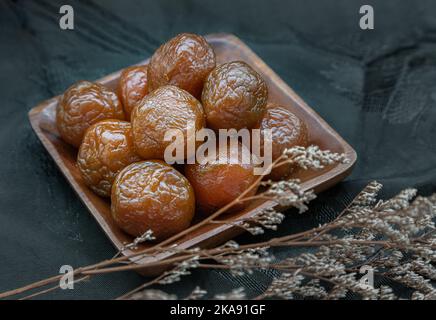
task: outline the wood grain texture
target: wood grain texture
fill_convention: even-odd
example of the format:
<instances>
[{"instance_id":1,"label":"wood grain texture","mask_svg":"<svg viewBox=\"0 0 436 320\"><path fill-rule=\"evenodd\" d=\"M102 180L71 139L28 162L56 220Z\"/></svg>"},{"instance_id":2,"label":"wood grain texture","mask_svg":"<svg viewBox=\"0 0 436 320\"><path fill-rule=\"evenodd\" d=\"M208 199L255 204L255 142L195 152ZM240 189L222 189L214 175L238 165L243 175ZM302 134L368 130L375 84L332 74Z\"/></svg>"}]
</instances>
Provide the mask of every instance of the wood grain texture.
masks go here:
<instances>
[{"instance_id":1,"label":"wood grain texture","mask_svg":"<svg viewBox=\"0 0 436 320\"><path fill-rule=\"evenodd\" d=\"M308 127L310 143L318 145L320 148L347 154L350 162L346 164L339 164L328 167L320 171L301 172L297 178L302 180L304 189L314 189L317 193L334 185L349 175L355 163L357 157L355 152L350 145L346 142L288 86L253 52L235 36L226 34L213 34L206 36L216 53L218 63L240 60L245 61L261 74L267 83L269 90L269 102L274 102L286 106L305 121ZM58 135L55 122L55 112L58 101L58 96L41 103L29 112L29 118L33 129L68 181L116 248L121 249L125 244L130 243L133 239L118 228L111 217L109 201L94 194L84 183L76 166L77 150L63 142ZM198 229L194 232L181 238L176 242L180 249L196 247L211 247L222 243L241 233L242 229L226 225L208 225ZM260 201L253 203L243 211L229 215L231 219L240 219L254 215L260 210L275 205L272 201ZM116 87L120 73L119 71L97 81L113 89ZM145 258L136 263L155 261L169 256L174 253L164 253ZM142 274L151 275L163 272L163 267L157 268L143 268L138 271ZM142 245L139 249L147 247L147 245ZM139 63L146 63L148 59ZM125 254L131 253L125 250Z\"/></svg>"}]
</instances>

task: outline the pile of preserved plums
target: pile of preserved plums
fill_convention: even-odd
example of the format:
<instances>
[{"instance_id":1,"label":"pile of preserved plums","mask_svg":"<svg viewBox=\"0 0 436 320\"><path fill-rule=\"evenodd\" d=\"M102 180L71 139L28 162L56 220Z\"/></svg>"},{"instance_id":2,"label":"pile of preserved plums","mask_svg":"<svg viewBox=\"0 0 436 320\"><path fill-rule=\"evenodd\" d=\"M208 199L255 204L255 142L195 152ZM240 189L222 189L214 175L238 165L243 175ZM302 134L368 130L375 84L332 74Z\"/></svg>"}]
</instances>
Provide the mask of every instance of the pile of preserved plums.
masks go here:
<instances>
[{"instance_id":1,"label":"pile of preserved plums","mask_svg":"<svg viewBox=\"0 0 436 320\"><path fill-rule=\"evenodd\" d=\"M82 80L68 88L60 99L56 115L58 131L64 141L78 148L77 164L85 183L99 196L110 197L112 215L118 226L127 233L136 237L151 229L157 240L165 239L189 227L195 213L205 216L228 204L258 179L253 173L254 164L246 164L241 161L240 154L225 149L225 157L237 157L225 163L218 161L219 153L205 164L197 163L174 167L164 162L164 152L169 143L164 138L166 130L178 129L185 133L183 143L186 148L188 122L195 125L195 129L251 129L272 129L272 152L273 160L280 156L284 149L297 145L306 145L308 139L307 128L303 121L283 106L268 102L268 89L264 79L250 66L240 60L217 65L214 50L202 36L184 33L176 36L158 48L147 65L129 67L122 71L116 93L100 84ZM289 176L294 169L289 166L282 166L273 170L266 178L276 180ZM239 204L231 209L239 211L243 206ZM244 147L229 144L228 149Z\"/></svg>"}]
</instances>

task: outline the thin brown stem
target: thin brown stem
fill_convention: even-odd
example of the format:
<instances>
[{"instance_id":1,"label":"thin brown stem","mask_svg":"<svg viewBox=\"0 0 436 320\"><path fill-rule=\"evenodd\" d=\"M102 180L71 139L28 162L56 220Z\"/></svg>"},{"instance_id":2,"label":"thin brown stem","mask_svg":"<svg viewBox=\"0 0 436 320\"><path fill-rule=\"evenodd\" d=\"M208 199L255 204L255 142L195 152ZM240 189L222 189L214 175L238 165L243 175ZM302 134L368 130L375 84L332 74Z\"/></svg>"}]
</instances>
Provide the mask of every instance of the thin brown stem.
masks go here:
<instances>
[{"instance_id":1,"label":"thin brown stem","mask_svg":"<svg viewBox=\"0 0 436 320\"><path fill-rule=\"evenodd\" d=\"M55 286L54 286L44 290L37 292L33 294L28 295L18 300L28 300L41 295L44 294L54 291L60 288L60 284ZM81 278L72 282L74 283L75 284L76 284L89 279L91 277L89 276L85 276Z\"/></svg>"}]
</instances>

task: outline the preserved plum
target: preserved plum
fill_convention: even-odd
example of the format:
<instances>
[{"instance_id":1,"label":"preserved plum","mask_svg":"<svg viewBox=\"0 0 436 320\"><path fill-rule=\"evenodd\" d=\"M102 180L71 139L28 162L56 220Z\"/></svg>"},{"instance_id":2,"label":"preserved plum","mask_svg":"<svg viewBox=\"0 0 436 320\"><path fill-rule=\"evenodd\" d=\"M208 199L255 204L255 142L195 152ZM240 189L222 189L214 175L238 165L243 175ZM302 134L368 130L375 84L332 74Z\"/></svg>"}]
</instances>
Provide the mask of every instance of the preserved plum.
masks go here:
<instances>
[{"instance_id":1,"label":"preserved plum","mask_svg":"<svg viewBox=\"0 0 436 320\"><path fill-rule=\"evenodd\" d=\"M253 171L255 166L252 161L247 162L242 160L242 150L250 154L249 150L240 144L237 148L230 145L226 148L221 148L215 157L211 156L207 158L207 162L203 164L198 163L185 166L185 175L190 182L195 191L197 208L203 215L209 215L233 201L243 192L256 181L257 177ZM234 206L227 211L230 212L243 209L250 202L246 202ZM257 190L256 186L245 196L251 196L255 194Z\"/></svg>"},{"instance_id":2,"label":"preserved plum","mask_svg":"<svg viewBox=\"0 0 436 320\"><path fill-rule=\"evenodd\" d=\"M79 149L77 163L79 169L86 184L97 194L104 197L110 197L112 184L117 174L125 167L130 164L141 160L134 150L133 140L131 130L131 126L129 122L117 120L103 120L91 126L86 132L81 145Z\"/></svg>"},{"instance_id":3,"label":"preserved plum","mask_svg":"<svg viewBox=\"0 0 436 320\"><path fill-rule=\"evenodd\" d=\"M140 66L135 66L124 69L121 74L118 86L118 94L121 101L123 105L127 120L130 119L131 112L137 103L148 93L147 76L147 65L142 65Z\"/></svg>"},{"instance_id":4,"label":"preserved plum","mask_svg":"<svg viewBox=\"0 0 436 320\"><path fill-rule=\"evenodd\" d=\"M268 104L267 109L260 125L261 135L261 146L263 146L263 130L267 129L271 129L272 139L272 161L276 160L283 153L285 149L297 146L307 146L308 142L308 132L307 127L303 120L301 119L285 107L277 104ZM296 169L291 163L274 168L266 178L277 181L288 177Z\"/></svg>"},{"instance_id":5,"label":"preserved plum","mask_svg":"<svg viewBox=\"0 0 436 320\"><path fill-rule=\"evenodd\" d=\"M125 120L123 108L116 94L100 84L86 81L80 81L68 88L60 99L56 114L56 121L58 130L63 140L68 143L76 147L80 146L85 131L92 125L104 119L114 119Z\"/></svg>"},{"instance_id":6,"label":"preserved plum","mask_svg":"<svg viewBox=\"0 0 436 320\"><path fill-rule=\"evenodd\" d=\"M164 141L165 133L169 130L179 130L183 133L184 143L183 149L186 150L188 143L198 144L195 140L195 132L204 127L205 121L203 109L199 101L186 91L174 86L163 86L147 95L136 107L132 115L132 126L134 142L137 153L145 159L164 159L165 149L173 142L169 141ZM193 132L194 134L188 136L188 130ZM188 153L184 152L183 160Z\"/></svg>"},{"instance_id":7,"label":"preserved plum","mask_svg":"<svg viewBox=\"0 0 436 320\"><path fill-rule=\"evenodd\" d=\"M154 90L164 85L174 85L183 89L189 92L197 98L200 98L204 80L216 64L214 51L204 38L198 35L186 33L182 33L173 38L158 48L150 60L148 71L148 78L150 91Z\"/></svg>"},{"instance_id":8,"label":"preserved plum","mask_svg":"<svg viewBox=\"0 0 436 320\"><path fill-rule=\"evenodd\" d=\"M112 189L111 199L112 203L111 208L112 216L121 229L135 237L140 236L148 230L152 231L157 240L165 239L185 229L189 226L195 211L195 199L194 192L188 180L178 171L161 161L142 161L130 165L122 170L117 176Z\"/></svg>"},{"instance_id":9,"label":"preserved plum","mask_svg":"<svg viewBox=\"0 0 436 320\"><path fill-rule=\"evenodd\" d=\"M202 94L202 101L207 121L208 128L216 129L237 129L246 128L250 129L259 124L265 109L268 96L268 90L266 84L260 75L248 65L244 62L238 61L223 64L217 67L210 73L205 82Z\"/></svg>"}]
</instances>

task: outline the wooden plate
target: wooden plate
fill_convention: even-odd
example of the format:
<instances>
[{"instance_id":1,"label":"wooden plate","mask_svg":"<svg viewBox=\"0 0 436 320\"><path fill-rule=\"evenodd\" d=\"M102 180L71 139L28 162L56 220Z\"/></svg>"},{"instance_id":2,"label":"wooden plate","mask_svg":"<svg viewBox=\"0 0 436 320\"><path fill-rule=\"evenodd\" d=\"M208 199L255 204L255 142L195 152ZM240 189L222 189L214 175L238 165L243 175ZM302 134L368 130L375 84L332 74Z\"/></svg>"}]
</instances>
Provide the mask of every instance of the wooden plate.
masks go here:
<instances>
[{"instance_id":1,"label":"wooden plate","mask_svg":"<svg viewBox=\"0 0 436 320\"><path fill-rule=\"evenodd\" d=\"M236 36L225 34L214 34L205 36L214 49L219 63L237 60L245 61L261 74L267 83L269 90L269 101L279 103L286 106L304 120L308 126L310 142L324 149L347 154L350 162L346 164L338 164L319 171L304 172L298 176L303 182L304 189L313 189L317 192L324 190L337 183L349 175L356 160L356 154L354 150L280 78L253 52L240 40ZM132 237L122 232L115 224L111 217L109 201L94 194L84 183L76 166L76 150L62 141L58 135L55 122L55 112L58 102L58 97L54 97L33 108L29 113L29 118L33 129L68 181L116 248L120 249L126 244L132 242ZM204 247L211 247L222 243L243 232L240 228L217 224L204 226L176 241L179 248ZM250 207L238 213L232 214L230 218L239 219L252 215L264 208L272 206L273 202L263 202L253 203ZM121 71L117 71L97 81L110 88L115 89ZM137 263L159 260L173 254L168 252L145 258ZM139 269L140 274L150 275L162 272L163 268L148 268ZM125 250L124 254L132 253ZM143 245L140 249L150 245ZM148 59L140 63L146 63Z\"/></svg>"}]
</instances>

